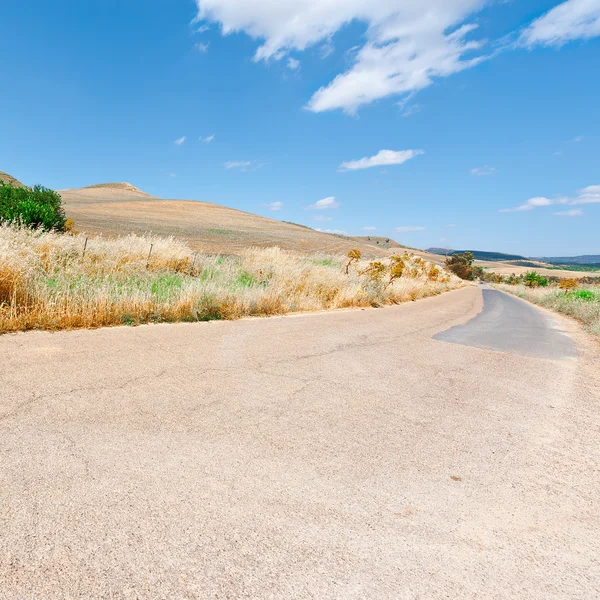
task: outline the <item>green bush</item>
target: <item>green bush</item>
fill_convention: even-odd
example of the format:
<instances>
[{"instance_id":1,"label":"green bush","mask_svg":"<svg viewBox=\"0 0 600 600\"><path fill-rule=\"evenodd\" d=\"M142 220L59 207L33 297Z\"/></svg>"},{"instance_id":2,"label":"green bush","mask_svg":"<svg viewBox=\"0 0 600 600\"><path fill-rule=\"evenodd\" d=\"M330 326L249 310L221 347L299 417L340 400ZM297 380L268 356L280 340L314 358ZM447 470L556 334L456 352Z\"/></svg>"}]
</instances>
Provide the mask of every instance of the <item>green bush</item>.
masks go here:
<instances>
[{"instance_id":1,"label":"green bush","mask_svg":"<svg viewBox=\"0 0 600 600\"><path fill-rule=\"evenodd\" d=\"M0 223L12 223L19 224L32 228L40 228L47 231L54 230L64 231L66 220L60 195L52 190L37 185L32 188L24 187L18 187L0 182Z\"/></svg>"},{"instance_id":2,"label":"green bush","mask_svg":"<svg viewBox=\"0 0 600 600\"><path fill-rule=\"evenodd\" d=\"M526 286L531 287L535 287L539 286L544 287L548 286L549 281L547 277L538 274L534 271L525 274L524 282Z\"/></svg>"},{"instance_id":3,"label":"green bush","mask_svg":"<svg viewBox=\"0 0 600 600\"><path fill-rule=\"evenodd\" d=\"M574 299L586 301L590 301L599 300L600 302L600 298L595 295L593 291L589 290L577 290L568 292L567 296Z\"/></svg>"},{"instance_id":4,"label":"green bush","mask_svg":"<svg viewBox=\"0 0 600 600\"><path fill-rule=\"evenodd\" d=\"M475 274L473 265L474 255L470 252L466 252L464 253L458 253L446 258L446 267L453 273L464 280L472 280Z\"/></svg>"}]
</instances>

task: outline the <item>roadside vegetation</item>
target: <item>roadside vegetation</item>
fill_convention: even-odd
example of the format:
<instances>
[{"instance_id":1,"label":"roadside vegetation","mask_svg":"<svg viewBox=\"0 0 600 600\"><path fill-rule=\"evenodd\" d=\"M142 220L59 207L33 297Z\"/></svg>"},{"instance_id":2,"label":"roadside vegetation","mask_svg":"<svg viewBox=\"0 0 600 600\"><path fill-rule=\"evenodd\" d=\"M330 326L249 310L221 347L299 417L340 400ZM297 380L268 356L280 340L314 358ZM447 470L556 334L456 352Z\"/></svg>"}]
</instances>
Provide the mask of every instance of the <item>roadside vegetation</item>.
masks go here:
<instances>
[{"instance_id":1,"label":"roadside vegetation","mask_svg":"<svg viewBox=\"0 0 600 600\"><path fill-rule=\"evenodd\" d=\"M69 225L65 216L60 195L52 190L37 185L32 188L20 185L15 185L11 182L7 183L0 181L0 223L16 224L48 231L52 230L61 231L68 229Z\"/></svg>"},{"instance_id":2,"label":"roadside vegetation","mask_svg":"<svg viewBox=\"0 0 600 600\"><path fill-rule=\"evenodd\" d=\"M414 300L460 287L461 281L443 269L410 254L397 255L385 260L369 262L362 259L359 251L352 251L348 257L298 255L275 248L246 250L238 256L195 254L182 242L172 238L131 235L114 239L93 238L51 230L31 229L21 225L0 225L0 332L34 329L88 328L102 326L158 322L199 321L350 307L380 306Z\"/></svg>"}]
</instances>

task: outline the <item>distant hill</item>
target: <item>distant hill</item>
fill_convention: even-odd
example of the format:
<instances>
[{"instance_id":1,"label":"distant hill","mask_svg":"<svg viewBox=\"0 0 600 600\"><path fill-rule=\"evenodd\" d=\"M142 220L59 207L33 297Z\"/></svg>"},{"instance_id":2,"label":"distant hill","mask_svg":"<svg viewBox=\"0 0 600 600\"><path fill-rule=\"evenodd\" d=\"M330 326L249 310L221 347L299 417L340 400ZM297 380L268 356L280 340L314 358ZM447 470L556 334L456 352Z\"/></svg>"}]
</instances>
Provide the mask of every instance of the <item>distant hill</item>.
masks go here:
<instances>
[{"instance_id":1,"label":"distant hill","mask_svg":"<svg viewBox=\"0 0 600 600\"><path fill-rule=\"evenodd\" d=\"M591 266L600 267L600 255L580 255L582 256L568 257L547 257L536 259L547 263L557 265L572 265Z\"/></svg>"},{"instance_id":2,"label":"distant hill","mask_svg":"<svg viewBox=\"0 0 600 600\"><path fill-rule=\"evenodd\" d=\"M474 250L467 250L474 255L475 259L480 261L505 262L517 266L533 268L544 268L550 265L557 266L575 266L600 267L600 255L586 255L571 257L526 257L519 255L515 255L496 252L490 252ZM460 250L448 249L436 247L427 249L431 254L450 255L466 252L465 250Z\"/></svg>"},{"instance_id":3,"label":"distant hill","mask_svg":"<svg viewBox=\"0 0 600 600\"><path fill-rule=\"evenodd\" d=\"M500 261L523 260L527 260L525 256L508 254L496 252L490 252L474 250L457 250L441 248L430 248L426 251L435 254L445 255L446 254L451 255L466 252L471 252L474 256L476 260L487 261Z\"/></svg>"},{"instance_id":4,"label":"distant hill","mask_svg":"<svg viewBox=\"0 0 600 600\"><path fill-rule=\"evenodd\" d=\"M1 181L7 184L10 184L15 187L25 187L22 183L12 176L7 173L0 171L0 181Z\"/></svg>"}]
</instances>

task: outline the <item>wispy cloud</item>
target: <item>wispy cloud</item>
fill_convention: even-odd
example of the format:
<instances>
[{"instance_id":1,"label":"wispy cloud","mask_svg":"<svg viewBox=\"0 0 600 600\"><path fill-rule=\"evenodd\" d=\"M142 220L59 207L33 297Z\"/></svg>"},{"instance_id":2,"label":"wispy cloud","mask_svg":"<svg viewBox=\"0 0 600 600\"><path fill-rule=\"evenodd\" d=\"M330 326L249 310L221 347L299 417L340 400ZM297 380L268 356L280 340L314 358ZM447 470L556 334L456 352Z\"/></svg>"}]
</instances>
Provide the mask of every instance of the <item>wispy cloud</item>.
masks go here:
<instances>
[{"instance_id":1,"label":"wispy cloud","mask_svg":"<svg viewBox=\"0 0 600 600\"><path fill-rule=\"evenodd\" d=\"M279 201L275 201L275 202L268 203L261 205L271 210L272 211L278 211L282 209L284 205L283 202Z\"/></svg>"},{"instance_id":2,"label":"wispy cloud","mask_svg":"<svg viewBox=\"0 0 600 600\"><path fill-rule=\"evenodd\" d=\"M580 135L577 136L567 141L567 143L571 144L574 143L579 143L584 140L584 136Z\"/></svg>"},{"instance_id":3,"label":"wispy cloud","mask_svg":"<svg viewBox=\"0 0 600 600\"><path fill-rule=\"evenodd\" d=\"M294 71L299 69L301 64L300 61L292 57L288 58L287 66L290 70Z\"/></svg>"},{"instance_id":4,"label":"wispy cloud","mask_svg":"<svg viewBox=\"0 0 600 600\"><path fill-rule=\"evenodd\" d=\"M174 143L179 146L183 144L187 140L187 136L182 136L182 137L175 140Z\"/></svg>"},{"instance_id":5,"label":"wispy cloud","mask_svg":"<svg viewBox=\"0 0 600 600\"><path fill-rule=\"evenodd\" d=\"M529 211L534 209L538 207L549 206L559 202L543 197L535 197L528 200L522 204L518 206L511 208L502 209L498 212L520 212Z\"/></svg>"},{"instance_id":6,"label":"wispy cloud","mask_svg":"<svg viewBox=\"0 0 600 600\"><path fill-rule=\"evenodd\" d=\"M418 104L407 105L406 107L402 106L402 111L401 113L402 117L406 118L412 115L417 113L421 111L421 106Z\"/></svg>"},{"instance_id":7,"label":"wispy cloud","mask_svg":"<svg viewBox=\"0 0 600 600\"><path fill-rule=\"evenodd\" d=\"M471 174L475 175L476 176L488 176L493 174L496 172L496 168L486 165L484 166L471 169Z\"/></svg>"},{"instance_id":8,"label":"wispy cloud","mask_svg":"<svg viewBox=\"0 0 600 600\"><path fill-rule=\"evenodd\" d=\"M211 134L211 135L204 137L199 137L199 141L201 141L205 143L209 143L213 141L215 138L216 137L215 134Z\"/></svg>"},{"instance_id":9,"label":"wispy cloud","mask_svg":"<svg viewBox=\"0 0 600 600\"><path fill-rule=\"evenodd\" d=\"M366 226L362 228L364 229L362 230L369 231L375 231L377 228L373 226Z\"/></svg>"},{"instance_id":10,"label":"wispy cloud","mask_svg":"<svg viewBox=\"0 0 600 600\"><path fill-rule=\"evenodd\" d=\"M314 221L321 221L319 222L327 221L331 221L332 219L333 218L328 216L322 215L316 215L312 217L313 222Z\"/></svg>"},{"instance_id":11,"label":"wispy cloud","mask_svg":"<svg viewBox=\"0 0 600 600\"><path fill-rule=\"evenodd\" d=\"M427 228L420 226L399 226L401 227L396 227L396 231L402 233L413 232L423 231Z\"/></svg>"},{"instance_id":12,"label":"wispy cloud","mask_svg":"<svg viewBox=\"0 0 600 600\"><path fill-rule=\"evenodd\" d=\"M520 44L530 47L539 45L548 46L561 46L570 41L580 39L589 39L600 35L600 3L596 0L568 0L556 6L534 21L521 33Z\"/></svg>"},{"instance_id":13,"label":"wispy cloud","mask_svg":"<svg viewBox=\"0 0 600 600\"><path fill-rule=\"evenodd\" d=\"M413 93L429 86L436 80L472 67L483 60L480 52L484 42L472 38L477 27L472 21L479 10L486 4L485 0L335 0L304 0L297 2L290 0L196 0L198 8L197 21L219 22L223 35L244 32L261 43L254 55L254 61L282 60L292 52L302 52L314 46L327 53L336 33L352 22L359 22L365 26L365 39L351 55L351 66L313 94L306 107L315 112L341 109L351 114L362 106L387 97Z\"/></svg>"},{"instance_id":14,"label":"wispy cloud","mask_svg":"<svg viewBox=\"0 0 600 600\"><path fill-rule=\"evenodd\" d=\"M311 210L319 210L334 209L338 208L341 204L336 201L335 197L328 197L318 201L314 204L307 206L306 209Z\"/></svg>"},{"instance_id":15,"label":"wispy cloud","mask_svg":"<svg viewBox=\"0 0 600 600\"><path fill-rule=\"evenodd\" d=\"M571 197L560 197L551 199L546 197L535 197L530 199L518 206L511 208L502 209L498 212L519 212L530 211L540 207L559 205L573 205L596 204L600 204L600 185L593 185L579 190L575 196Z\"/></svg>"},{"instance_id":16,"label":"wispy cloud","mask_svg":"<svg viewBox=\"0 0 600 600\"><path fill-rule=\"evenodd\" d=\"M572 217L579 217L584 215L584 211L580 209L572 209L570 210L554 212L552 214L553 216Z\"/></svg>"},{"instance_id":17,"label":"wispy cloud","mask_svg":"<svg viewBox=\"0 0 600 600\"><path fill-rule=\"evenodd\" d=\"M381 166L399 165L419 155L425 154L423 150L411 150L391 151L393 150L381 150L376 155L369 157L365 157L361 159L342 163L338 169L339 172L351 171L364 169Z\"/></svg>"},{"instance_id":18,"label":"wispy cloud","mask_svg":"<svg viewBox=\"0 0 600 600\"><path fill-rule=\"evenodd\" d=\"M201 53L205 53L208 52L210 44L207 41L206 43L198 42L194 46L197 51Z\"/></svg>"},{"instance_id":19,"label":"wispy cloud","mask_svg":"<svg viewBox=\"0 0 600 600\"><path fill-rule=\"evenodd\" d=\"M169 173L168 176L172 178L175 178L176 177L176 173Z\"/></svg>"},{"instance_id":20,"label":"wispy cloud","mask_svg":"<svg viewBox=\"0 0 600 600\"><path fill-rule=\"evenodd\" d=\"M224 164L224 165L226 169L246 169L252 165L252 161L229 161Z\"/></svg>"}]
</instances>

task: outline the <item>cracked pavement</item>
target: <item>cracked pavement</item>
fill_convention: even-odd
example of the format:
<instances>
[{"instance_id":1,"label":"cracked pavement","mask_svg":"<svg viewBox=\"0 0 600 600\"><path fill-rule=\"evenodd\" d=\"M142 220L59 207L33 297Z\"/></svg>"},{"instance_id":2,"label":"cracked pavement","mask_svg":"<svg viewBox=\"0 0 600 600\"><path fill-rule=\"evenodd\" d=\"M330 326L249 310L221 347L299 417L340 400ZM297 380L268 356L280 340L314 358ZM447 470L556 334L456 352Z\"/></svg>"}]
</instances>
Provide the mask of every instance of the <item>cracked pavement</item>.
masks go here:
<instances>
[{"instance_id":1,"label":"cracked pavement","mask_svg":"<svg viewBox=\"0 0 600 600\"><path fill-rule=\"evenodd\" d=\"M194 324L163 325L54 333L40 332L0 336L0 595L3 599L148 598L407 598L590 598L600 596L600 449L598 344L567 319L535 309L538 320L565 331L575 343L577 359L557 360L439 341L432 336L471 321L482 309L481 289L473 287L397 307Z\"/></svg>"}]
</instances>

